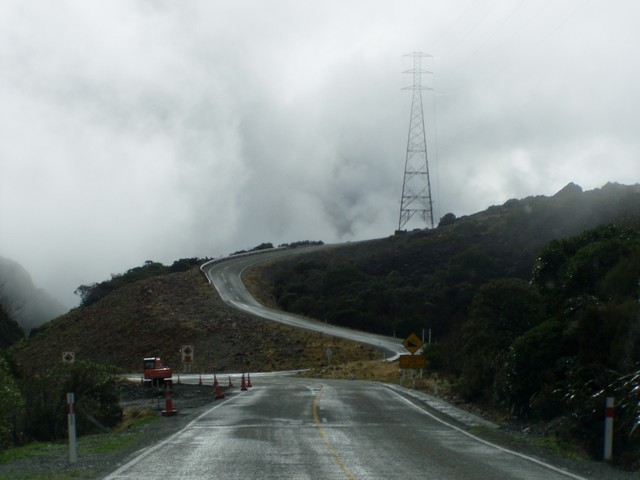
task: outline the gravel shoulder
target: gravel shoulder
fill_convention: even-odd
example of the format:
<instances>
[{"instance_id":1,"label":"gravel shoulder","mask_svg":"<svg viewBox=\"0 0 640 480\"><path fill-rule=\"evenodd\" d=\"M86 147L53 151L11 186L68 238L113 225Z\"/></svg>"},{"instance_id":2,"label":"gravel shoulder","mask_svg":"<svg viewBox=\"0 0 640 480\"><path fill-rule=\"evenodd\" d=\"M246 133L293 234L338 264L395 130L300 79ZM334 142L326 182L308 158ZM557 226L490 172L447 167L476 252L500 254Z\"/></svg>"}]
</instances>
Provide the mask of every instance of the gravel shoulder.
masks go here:
<instances>
[{"instance_id":1,"label":"gravel shoulder","mask_svg":"<svg viewBox=\"0 0 640 480\"><path fill-rule=\"evenodd\" d=\"M169 417L163 417L160 412L165 408L166 402L163 392L136 384L131 384L122 390L122 405L125 411L143 412L145 421L134 423L131 427L108 434L99 434L80 437L78 443L78 461L72 465L69 461L68 444L64 442L40 444L27 456L0 463L0 480L36 480L101 479L134 456L143 449L151 446L178 431L215 404L215 391L212 385L174 385L172 399L179 414ZM224 387L226 397L237 394L239 388L231 389ZM79 422L84 420L79 417Z\"/></svg>"},{"instance_id":2,"label":"gravel shoulder","mask_svg":"<svg viewBox=\"0 0 640 480\"><path fill-rule=\"evenodd\" d=\"M477 409L470 410L450 403L438 397L425 392L401 387L393 384L387 384L388 387L402 394L432 413L446 423L463 430L476 437L505 449L549 464L555 467L586 479L630 480L639 478L638 472L628 472L605 463L581 458L576 458L560 453L549 439L542 434L533 433L530 428L510 422L496 423L487 415Z\"/></svg>"}]
</instances>

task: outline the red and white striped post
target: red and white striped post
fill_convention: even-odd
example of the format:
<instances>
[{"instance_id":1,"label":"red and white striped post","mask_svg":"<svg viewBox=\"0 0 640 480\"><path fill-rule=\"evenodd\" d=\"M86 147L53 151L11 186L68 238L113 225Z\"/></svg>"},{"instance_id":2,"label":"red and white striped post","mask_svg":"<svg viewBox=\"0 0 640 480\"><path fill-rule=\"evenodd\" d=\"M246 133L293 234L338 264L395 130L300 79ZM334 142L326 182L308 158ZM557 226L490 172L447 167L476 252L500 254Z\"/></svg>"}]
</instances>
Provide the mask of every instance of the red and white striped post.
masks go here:
<instances>
[{"instance_id":1,"label":"red and white striped post","mask_svg":"<svg viewBox=\"0 0 640 480\"><path fill-rule=\"evenodd\" d=\"M75 402L74 393L67 393L67 402L66 407L68 422L69 451L70 463L75 463L77 460L77 448L76 427Z\"/></svg>"},{"instance_id":2,"label":"red and white striped post","mask_svg":"<svg viewBox=\"0 0 640 480\"><path fill-rule=\"evenodd\" d=\"M612 461L613 432L613 422L615 410L614 403L614 397L606 397L605 414L605 423L604 446L604 461Z\"/></svg>"}]
</instances>

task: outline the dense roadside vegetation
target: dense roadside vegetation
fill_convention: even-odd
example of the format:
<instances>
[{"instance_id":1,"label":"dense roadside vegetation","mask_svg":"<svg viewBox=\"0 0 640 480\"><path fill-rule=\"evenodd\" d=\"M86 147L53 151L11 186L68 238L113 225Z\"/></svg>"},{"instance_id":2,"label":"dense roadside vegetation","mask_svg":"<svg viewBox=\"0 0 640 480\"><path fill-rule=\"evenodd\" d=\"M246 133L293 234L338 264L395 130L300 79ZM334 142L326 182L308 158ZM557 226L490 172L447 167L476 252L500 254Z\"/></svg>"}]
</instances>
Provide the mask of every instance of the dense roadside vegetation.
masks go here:
<instances>
[{"instance_id":1,"label":"dense roadside vegetation","mask_svg":"<svg viewBox=\"0 0 640 480\"><path fill-rule=\"evenodd\" d=\"M367 242L331 252L322 252L299 259L274 263L260 270L261 279L271 287L267 300L287 310L321 319L331 323L403 337L416 330L431 329L436 342L426 349L430 369L448 377L462 398L503 412L515 420L536 424L563 441L581 444L595 459L601 457L605 396L614 395L618 402L615 445L617 461L637 468L640 457L640 328L639 290L640 270L640 193L637 187L609 186L587 193L572 185L554 197L536 197L513 201L461 220L449 214L436 230L395 236L381 242Z\"/></svg>"},{"instance_id":2,"label":"dense roadside vegetation","mask_svg":"<svg viewBox=\"0 0 640 480\"><path fill-rule=\"evenodd\" d=\"M88 361L76 362L72 364L58 364L38 373L19 370L4 353L0 358L0 450L10 446L20 445L33 441L52 441L65 438L67 433L67 419L65 405L67 392L74 392L78 414L89 420L77 422L79 435L96 432L113 427L123 418L116 387L116 371L103 365Z\"/></svg>"},{"instance_id":3,"label":"dense roadside vegetation","mask_svg":"<svg viewBox=\"0 0 640 480\"><path fill-rule=\"evenodd\" d=\"M435 342L426 349L430 370L446 376L462 399L507 413L512 419L541 427L563 442L579 442L597 458L601 453L603 398L611 393L617 398L616 461L636 467L640 451L639 404L640 324L638 305L640 265L640 186L609 185L588 193L571 184L554 196L514 200L468 217L445 216L437 229L397 235L277 261L254 272L264 302L332 323L400 337L429 328ZM123 413L115 406L113 376L117 370L139 371L142 357L159 354L167 364L179 369L179 345L195 345L196 369L204 372L274 370L319 366L328 347L334 352L332 363L376 357L375 351L346 342L251 318L224 306L199 271L200 259L180 259L168 267L152 261L102 282L78 287L81 306L31 332L28 339L16 332L10 318L0 312L0 340L11 345L0 361L0 374L5 394L0 405L0 447L60 433L65 389L81 391L82 410L103 425L112 426ZM74 351L79 362L72 367L59 364L62 351ZM28 416L38 420L43 429L29 423ZM266 242L255 249L273 248Z\"/></svg>"},{"instance_id":4,"label":"dense roadside vegetation","mask_svg":"<svg viewBox=\"0 0 640 480\"><path fill-rule=\"evenodd\" d=\"M0 304L0 349L5 348L24 337L24 333L17 321L11 317L2 304Z\"/></svg>"}]
</instances>

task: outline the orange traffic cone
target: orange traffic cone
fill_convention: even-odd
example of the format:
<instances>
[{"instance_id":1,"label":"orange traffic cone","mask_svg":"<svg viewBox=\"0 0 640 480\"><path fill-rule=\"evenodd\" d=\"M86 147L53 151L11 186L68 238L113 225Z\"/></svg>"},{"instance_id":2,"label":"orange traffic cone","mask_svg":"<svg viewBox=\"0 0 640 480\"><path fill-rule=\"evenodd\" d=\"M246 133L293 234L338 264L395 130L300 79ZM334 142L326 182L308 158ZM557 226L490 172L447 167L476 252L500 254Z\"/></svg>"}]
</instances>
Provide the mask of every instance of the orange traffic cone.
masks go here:
<instances>
[{"instance_id":1,"label":"orange traffic cone","mask_svg":"<svg viewBox=\"0 0 640 480\"><path fill-rule=\"evenodd\" d=\"M228 387L231 388L235 385L232 384L231 377L229 376L228 378L229 382Z\"/></svg>"},{"instance_id":2,"label":"orange traffic cone","mask_svg":"<svg viewBox=\"0 0 640 480\"><path fill-rule=\"evenodd\" d=\"M219 384L215 386L215 395L214 399L216 400L225 398L225 395L222 389Z\"/></svg>"},{"instance_id":3,"label":"orange traffic cone","mask_svg":"<svg viewBox=\"0 0 640 480\"><path fill-rule=\"evenodd\" d=\"M241 385L241 390L246 392L247 388L245 381L245 376L246 375L242 374Z\"/></svg>"},{"instance_id":4,"label":"orange traffic cone","mask_svg":"<svg viewBox=\"0 0 640 480\"><path fill-rule=\"evenodd\" d=\"M177 410L174 409L172 399L171 387L171 383L169 380L166 384L166 388L165 393L166 403L165 410L162 410L161 415L164 416L172 416L178 414Z\"/></svg>"},{"instance_id":5,"label":"orange traffic cone","mask_svg":"<svg viewBox=\"0 0 640 480\"><path fill-rule=\"evenodd\" d=\"M248 374L247 372L247 387L250 388L252 387L250 376L249 372Z\"/></svg>"}]
</instances>

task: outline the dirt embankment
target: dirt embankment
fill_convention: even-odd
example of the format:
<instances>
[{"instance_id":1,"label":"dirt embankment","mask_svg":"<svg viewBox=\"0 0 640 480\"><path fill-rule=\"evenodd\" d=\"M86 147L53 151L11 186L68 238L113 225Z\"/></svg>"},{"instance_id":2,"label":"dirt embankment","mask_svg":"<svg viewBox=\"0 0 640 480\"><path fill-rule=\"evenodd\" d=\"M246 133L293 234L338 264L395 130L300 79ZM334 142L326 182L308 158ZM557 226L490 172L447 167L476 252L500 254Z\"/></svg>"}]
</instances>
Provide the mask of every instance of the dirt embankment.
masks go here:
<instances>
[{"instance_id":1,"label":"dirt embankment","mask_svg":"<svg viewBox=\"0 0 640 480\"><path fill-rule=\"evenodd\" d=\"M74 352L76 360L89 360L118 367L127 372L141 372L143 357L160 356L165 364L177 371L182 370L180 349L184 344L194 347L194 360L191 366L191 372L221 372L274 371L321 367L327 364L326 349L332 348L332 364L377 358L378 354L373 348L321 334L263 320L237 311L225 305L198 269L151 278L118 289L89 307L75 309L51 322L33 337L12 347L10 352L25 372L36 372L60 361L63 352Z\"/></svg>"}]
</instances>

